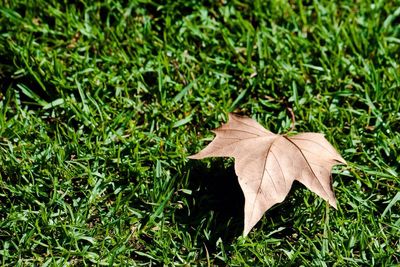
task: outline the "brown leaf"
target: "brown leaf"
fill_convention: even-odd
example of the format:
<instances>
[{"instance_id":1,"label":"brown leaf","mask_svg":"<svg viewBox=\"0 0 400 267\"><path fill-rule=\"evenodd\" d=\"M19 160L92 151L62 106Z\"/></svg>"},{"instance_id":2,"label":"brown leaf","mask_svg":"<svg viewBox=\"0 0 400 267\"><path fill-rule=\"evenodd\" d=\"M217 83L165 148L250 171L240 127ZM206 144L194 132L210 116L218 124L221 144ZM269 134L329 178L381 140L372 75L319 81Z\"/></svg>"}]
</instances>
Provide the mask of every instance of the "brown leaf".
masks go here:
<instances>
[{"instance_id":1,"label":"brown leaf","mask_svg":"<svg viewBox=\"0 0 400 267\"><path fill-rule=\"evenodd\" d=\"M283 135L277 135L265 129L259 124L250 118L229 114L229 122L213 131L216 135L215 139L199 153L188 157L192 159L202 159L206 157L235 157L235 170L245 197L245 212L244 235L248 234L266 211L275 204L283 201L288 193L294 180L298 180L311 190L324 199L331 205L336 208L336 201L331 184L331 168L336 164L347 164L321 133L302 133L290 137Z\"/></svg>"}]
</instances>

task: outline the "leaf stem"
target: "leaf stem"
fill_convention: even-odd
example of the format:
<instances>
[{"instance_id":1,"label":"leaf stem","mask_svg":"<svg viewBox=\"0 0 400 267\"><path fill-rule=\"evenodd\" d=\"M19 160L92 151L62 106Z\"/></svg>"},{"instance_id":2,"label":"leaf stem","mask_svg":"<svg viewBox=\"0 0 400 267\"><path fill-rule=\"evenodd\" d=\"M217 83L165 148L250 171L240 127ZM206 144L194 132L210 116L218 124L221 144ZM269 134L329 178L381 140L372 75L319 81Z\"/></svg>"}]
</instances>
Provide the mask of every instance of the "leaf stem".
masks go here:
<instances>
[{"instance_id":1,"label":"leaf stem","mask_svg":"<svg viewBox=\"0 0 400 267\"><path fill-rule=\"evenodd\" d=\"M290 132L294 130L295 126L295 116L292 108L288 106L286 106L286 108L290 115L291 119L291 127L289 131Z\"/></svg>"}]
</instances>

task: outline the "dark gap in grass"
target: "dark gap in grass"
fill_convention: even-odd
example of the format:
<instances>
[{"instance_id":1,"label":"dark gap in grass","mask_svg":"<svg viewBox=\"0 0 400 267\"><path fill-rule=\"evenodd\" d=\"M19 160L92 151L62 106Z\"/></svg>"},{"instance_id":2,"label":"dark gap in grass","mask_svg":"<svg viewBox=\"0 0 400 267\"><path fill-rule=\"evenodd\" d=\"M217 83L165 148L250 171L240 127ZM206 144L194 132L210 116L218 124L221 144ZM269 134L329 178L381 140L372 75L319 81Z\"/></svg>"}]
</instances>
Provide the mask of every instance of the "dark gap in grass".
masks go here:
<instances>
[{"instance_id":1,"label":"dark gap in grass","mask_svg":"<svg viewBox=\"0 0 400 267\"><path fill-rule=\"evenodd\" d=\"M21 102L28 106L33 110L37 110L42 108L42 106L38 104L34 104L35 100L27 96L15 85L19 84L24 85L37 95L43 100L49 103L58 98L58 94L54 92L56 92L56 88L52 85L48 83L42 81L46 88L47 92L44 91L39 84L32 75L28 75L17 78L12 78L12 85L14 89L20 91L20 98Z\"/></svg>"},{"instance_id":2,"label":"dark gap in grass","mask_svg":"<svg viewBox=\"0 0 400 267\"><path fill-rule=\"evenodd\" d=\"M81 198L81 199L85 199L86 197L85 193L88 192L91 187L88 182L88 179L86 178L72 177L66 184L68 189L70 189L70 193L68 194L64 197L65 202L71 205L73 204L73 200Z\"/></svg>"},{"instance_id":3,"label":"dark gap in grass","mask_svg":"<svg viewBox=\"0 0 400 267\"><path fill-rule=\"evenodd\" d=\"M0 79L1 93L4 97L6 94L7 89L12 85L13 81L12 75L16 70L16 68L13 63L12 57L4 53L0 54Z\"/></svg>"},{"instance_id":4,"label":"dark gap in grass","mask_svg":"<svg viewBox=\"0 0 400 267\"><path fill-rule=\"evenodd\" d=\"M25 86L42 99L48 102L55 100L58 96L56 88L52 85L42 80L42 82L46 88L47 92L43 90L43 89L40 85L32 75L28 73L25 75L17 77L13 76L17 69L14 63L11 54L11 50L7 53L0 55L1 60L0 63L0 77L1 93L4 97L6 94L8 89L11 89L20 92L20 101L26 105L32 110L37 110L42 108L39 103L35 104L35 100L29 97L24 93L16 86L19 84ZM17 65L23 65L23 62L18 62ZM19 61L17 55L16 61Z\"/></svg>"},{"instance_id":5,"label":"dark gap in grass","mask_svg":"<svg viewBox=\"0 0 400 267\"><path fill-rule=\"evenodd\" d=\"M99 9L99 13L100 19L101 22L105 22L105 21L109 22L110 25L114 25L115 21L115 16L113 16L111 10L110 12L110 8L105 6L101 6ZM110 15L111 13L111 17Z\"/></svg>"},{"instance_id":6,"label":"dark gap in grass","mask_svg":"<svg viewBox=\"0 0 400 267\"><path fill-rule=\"evenodd\" d=\"M158 85L158 76L157 72L153 71L146 71L142 76L144 81L148 87L149 88L155 89Z\"/></svg>"},{"instance_id":7,"label":"dark gap in grass","mask_svg":"<svg viewBox=\"0 0 400 267\"><path fill-rule=\"evenodd\" d=\"M12 59L8 56L4 54L0 54L0 81L2 93L4 94L6 89L10 84L10 77L12 73L16 71L16 70L13 64Z\"/></svg>"},{"instance_id":8,"label":"dark gap in grass","mask_svg":"<svg viewBox=\"0 0 400 267\"><path fill-rule=\"evenodd\" d=\"M29 6L30 12L28 13L31 13L32 19L37 18L39 18L40 23L43 24L47 24L50 29L54 29L57 27L57 23L56 23L58 18L51 13L50 8L48 5L43 5L41 2L38 6L38 4L33 4ZM48 38L48 33L44 33L39 31L33 31L33 36L41 38L42 36L43 40L44 40Z\"/></svg>"}]
</instances>

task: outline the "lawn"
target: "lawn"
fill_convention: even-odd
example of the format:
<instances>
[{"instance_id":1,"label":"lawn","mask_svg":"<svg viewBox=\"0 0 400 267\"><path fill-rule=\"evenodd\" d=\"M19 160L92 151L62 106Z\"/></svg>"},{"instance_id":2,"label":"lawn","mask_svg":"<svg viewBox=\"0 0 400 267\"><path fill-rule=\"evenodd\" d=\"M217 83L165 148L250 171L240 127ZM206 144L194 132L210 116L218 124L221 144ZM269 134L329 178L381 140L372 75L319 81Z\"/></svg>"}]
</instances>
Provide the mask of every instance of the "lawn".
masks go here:
<instances>
[{"instance_id":1,"label":"lawn","mask_svg":"<svg viewBox=\"0 0 400 267\"><path fill-rule=\"evenodd\" d=\"M4 266L120 266L178 265L233 266L392 266L400 264L400 134L400 1L196 1L192 0L162 1L46 1L2 0L0 6L0 264ZM338 202L337 210L299 183L295 183L285 201L269 210L247 237L242 237L244 199L233 168L234 160L227 158L210 158L199 161L186 158L207 145L215 137L211 130L226 122L229 112L250 116L271 131L283 134L309 131L323 133L349 164L333 169L333 186Z\"/></svg>"}]
</instances>

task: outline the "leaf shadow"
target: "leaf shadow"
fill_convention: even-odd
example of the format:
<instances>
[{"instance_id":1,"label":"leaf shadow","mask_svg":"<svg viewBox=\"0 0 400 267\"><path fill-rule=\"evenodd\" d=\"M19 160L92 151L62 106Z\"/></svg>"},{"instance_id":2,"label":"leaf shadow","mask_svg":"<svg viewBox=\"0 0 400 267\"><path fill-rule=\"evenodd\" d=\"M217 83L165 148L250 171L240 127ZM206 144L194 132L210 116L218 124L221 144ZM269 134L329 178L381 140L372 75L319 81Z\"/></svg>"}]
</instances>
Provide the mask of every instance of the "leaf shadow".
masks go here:
<instances>
[{"instance_id":1,"label":"leaf shadow","mask_svg":"<svg viewBox=\"0 0 400 267\"><path fill-rule=\"evenodd\" d=\"M216 248L216 242L220 239L224 242L229 243L242 234L244 221L244 197L232 164L228 168L224 167L223 159L216 159L209 165L203 162L197 161L189 163L190 173L188 179L188 183L186 188L192 191L191 195L186 198L186 209L182 209L175 217L178 222L186 226L186 230L193 236L197 237L199 242L205 245L211 254Z\"/></svg>"},{"instance_id":2,"label":"leaf shadow","mask_svg":"<svg viewBox=\"0 0 400 267\"><path fill-rule=\"evenodd\" d=\"M244 196L235 173L233 161L227 168L223 159L218 159L214 158L210 164L198 161L188 163L190 171L186 188L192 191L192 194L186 198L186 208L180 210L175 216L176 221L185 226L188 233L193 237L197 238L197 242L202 243L207 246L208 252L211 253L217 249L216 244L219 239L225 244L229 244L235 239L242 235L244 224ZM273 238L293 240L292 235L298 232L295 229L294 207L305 209L302 197L304 186L295 180L291 189L283 202L275 205L264 214L264 219L257 223L255 229L262 229L267 232L271 232L282 228L271 236ZM319 218L322 214L315 214Z\"/></svg>"}]
</instances>

